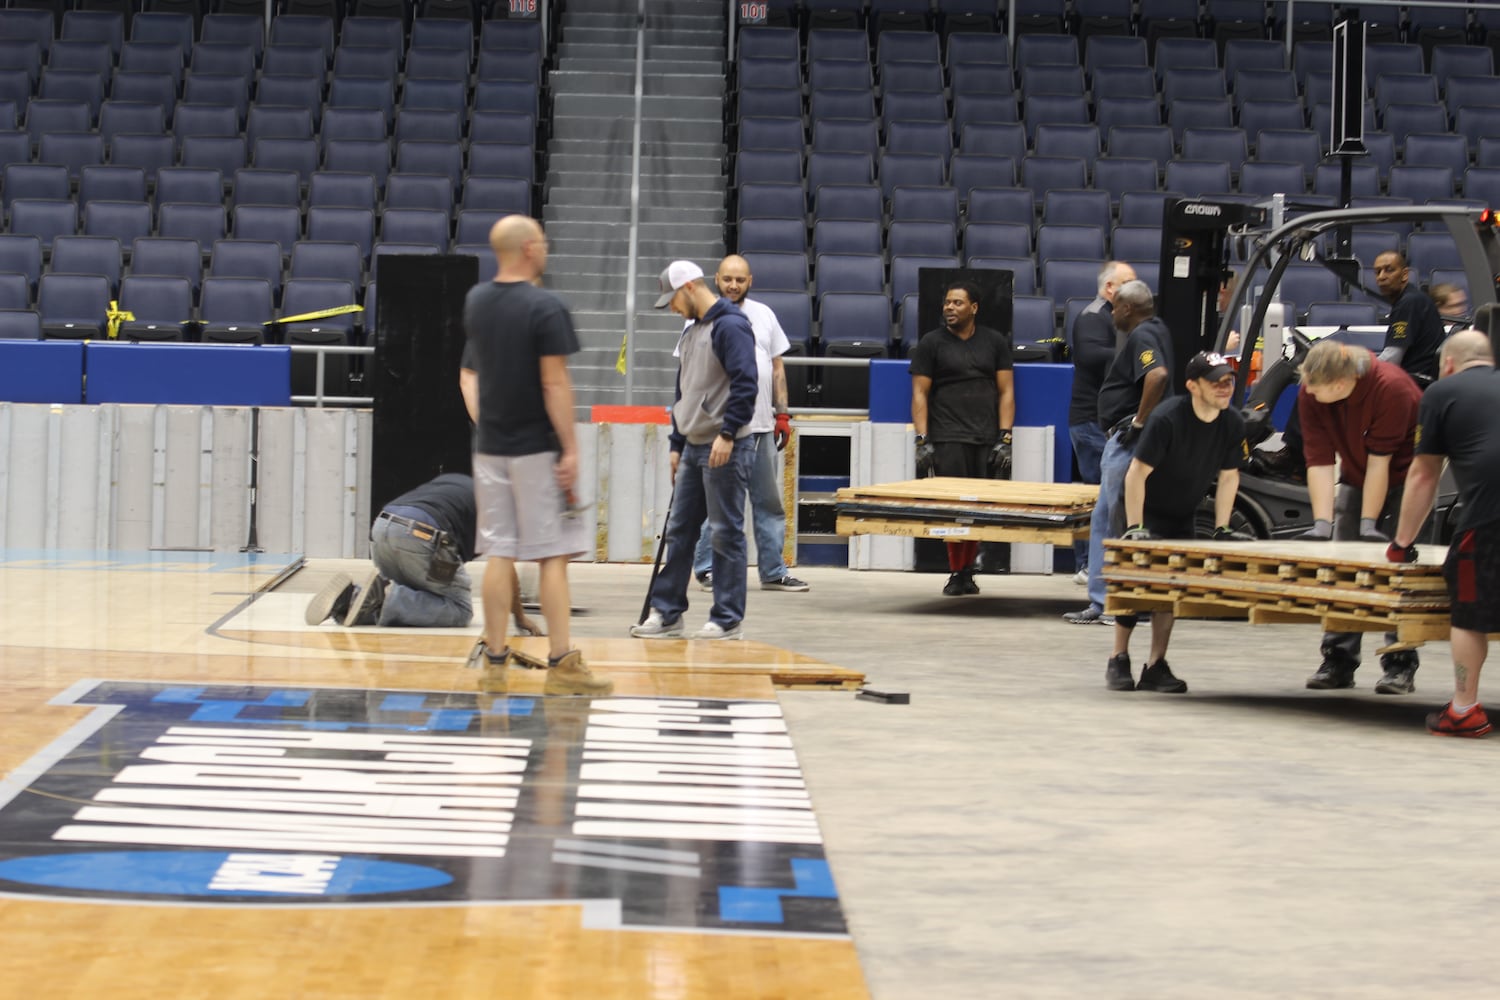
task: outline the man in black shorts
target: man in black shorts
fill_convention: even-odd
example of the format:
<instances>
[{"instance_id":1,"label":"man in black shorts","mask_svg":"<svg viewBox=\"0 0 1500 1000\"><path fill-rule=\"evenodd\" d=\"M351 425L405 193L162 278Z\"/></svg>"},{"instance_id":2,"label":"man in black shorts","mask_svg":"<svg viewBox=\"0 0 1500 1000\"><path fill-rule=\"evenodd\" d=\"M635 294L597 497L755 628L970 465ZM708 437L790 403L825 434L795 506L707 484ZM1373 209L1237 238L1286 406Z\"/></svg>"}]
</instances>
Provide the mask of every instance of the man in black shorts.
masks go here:
<instances>
[{"instance_id":1,"label":"man in black shorts","mask_svg":"<svg viewBox=\"0 0 1500 1000\"><path fill-rule=\"evenodd\" d=\"M909 368L913 383L912 420L916 433L916 469L918 477L937 476L1009 479L1012 463L1012 438L1015 409L1012 346L1010 337L976 323L981 295L975 286L960 281L945 288L943 306L944 326L924 334L912 352ZM946 545L951 574L942 592L949 597L980 593L972 577L979 542L963 541Z\"/></svg>"},{"instance_id":2,"label":"man in black shorts","mask_svg":"<svg viewBox=\"0 0 1500 1000\"><path fill-rule=\"evenodd\" d=\"M347 573L336 573L308 604L304 617L311 626L335 616L344 626L423 627L464 627L471 621L473 606L471 582L464 563L474 557L476 516L474 482L469 475L447 472L406 492L386 504L370 529L372 568L357 585ZM519 634L541 634L522 608L518 581L513 581L511 613Z\"/></svg>"},{"instance_id":3,"label":"man in black shorts","mask_svg":"<svg viewBox=\"0 0 1500 1000\"><path fill-rule=\"evenodd\" d=\"M1464 737L1485 736L1492 726L1478 700L1479 676L1487 655L1488 634L1500 631L1500 429L1494 417L1500 410L1500 382L1495 375L1493 350L1487 335L1471 329L1454 333L1444 344L1439 357L1440 380L1421 399L1414 459L1409 471L1399 521L1386 555L1392 562L1414 562L1417 558L1415 542L1432 506L1445 458L1450 462L1459 488L1462 512L1443 567L1450 600L1451 626L1450 642L1455 672L1455 693L1445 708L1426 717L1427 728L1435 734Z\"/></svg>"},{"instance_id":4,"label":"man in black shorts","mask_svg":"<svg viewBox=\"0 0 1500 1000\"><path fill-rule=\"evenodd\" d=\"M1239 468L1246 451L1244 419L1238 411L1228 408L1234 393L1234 372L1222 354L1198 353L1185 366L1186 396L1176 396L1155 408L1145 425L1124 478L1124 514L1131 526L1122 536L1127 539L1189 539L1195 536L1195 513L1210 484L1215 484L1215 539L1240 539L1228 526L1239 482ZM1138 616L1129 613L1116 616L1114 651L1106 666L1106 686L1114 691L1144 690L1168 693L1186 693L1188 685L1173 675L1165 658L1174 620L1171 612L1155 611L1150 614L1152 635L1149 656L1138 683L1133 683L1128 648Z\"/></svg>"},{"instance_id":5,"label":"man in black shorts","mask_svg":"<svg viewBox=\"0 0 1500 1000\"><path fill-rule=\"evenodd\" d=\"M570 598L567 574L568 560L588 549L584 528L574 509L578 459L574 430L574 396L566 358L580 349L569 313L556 297L536 285L546 267L547 242L538 223L526 216L501 217L491 229L490 242L499 266L495 279L476 284L466 298L464 319L468 337L460 371L460 386L471 421L478 427L477 449L473 459L477 514L477 550L488 559L482 591L486 628L470 661L483 657L488 690L503 690L510 656L505 640L517 560L538 561L540 600L550 639L547 694L608 695L614 685L592 674L579 651L570 648Z\"/></svg>"}]
</instances>

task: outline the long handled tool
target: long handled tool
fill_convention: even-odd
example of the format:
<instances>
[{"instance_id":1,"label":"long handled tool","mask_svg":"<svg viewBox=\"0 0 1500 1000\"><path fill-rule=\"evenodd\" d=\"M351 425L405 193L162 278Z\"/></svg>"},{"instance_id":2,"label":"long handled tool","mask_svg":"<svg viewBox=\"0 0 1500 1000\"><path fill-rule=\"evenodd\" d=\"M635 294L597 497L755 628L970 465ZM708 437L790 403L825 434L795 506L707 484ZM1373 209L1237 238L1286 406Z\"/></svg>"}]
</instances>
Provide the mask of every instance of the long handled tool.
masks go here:
<instances>
[{"instance_id":1,"label":"long handled tool","mask_svg":"<svg viewBox=\"0 0 1500 1000\"><path fill-rule=\"evenodd\" d=\"M675 497L675 480L666 506L666 512L656 552L652 571L642 609L637 624L644 624L650 612L650 597L660 570L667 539L667 526L669 525L673 501Z\"/></svg>"}]
</instances>

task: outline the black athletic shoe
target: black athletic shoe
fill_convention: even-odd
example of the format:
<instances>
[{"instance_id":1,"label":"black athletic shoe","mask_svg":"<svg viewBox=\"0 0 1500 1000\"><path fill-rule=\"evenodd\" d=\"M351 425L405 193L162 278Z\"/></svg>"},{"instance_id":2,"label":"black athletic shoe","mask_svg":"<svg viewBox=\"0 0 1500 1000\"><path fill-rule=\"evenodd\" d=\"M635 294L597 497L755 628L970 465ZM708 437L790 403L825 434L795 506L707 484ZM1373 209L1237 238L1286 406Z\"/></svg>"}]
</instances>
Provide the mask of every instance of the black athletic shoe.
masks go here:
<instances>
[{"instance_id":1,"label":"black athletic shoe","mask_svg":"<svg viewBox=\"0 0 1500 1000\"><path fill-rule=\"evenodd\" d=\"M974 573L972 569L963 571L959 574L963 588L962 593L965 595L977 595L981 592L974 579Z\"/></svg>"},{"instance_id":2,"label":"black athletic shoe","mask_svg":"<svg viewBox=\"0 0 1500 1000\"><path fill-rule=\"evenodd\" d=\"M1316 690L1327 690L1354 688L1354 673L1358 665L1333 657L1325 657L1319 668L1306 682L1306 688Z\"/></svg>"},{"instance_id":3,"label":"black athletic shoe","mask_svg":"<svg viewBox=\"0 0 1500 1000\"><path fill-rule=\"evenodd\" d=\"M953 597L965 595L967 592L962 577L962 573L952 573L942 591L943 595Z\"/></svg>"},{"instance_id":4,"label":"black athletic shoe","mask_svg":"<svg viewBox=\"0 0 1500 1000\"><path fill-rule=\"evenodd\" d=\"M1105 678L1107 689L1117 691L1131 691L1135 689L1135 682L1132 675L1130 661L1128 653L1122 653L1111 657L1107 662Z\"/></svg>"},{"instance_id":5,"label":"black athletic shoe","mask_svg":"<svg viewBox=\"0 0 1500 1000\"><path fill-rule=\"evenodd\" d=\"M385 594L386 582L376 570L371 570L359 586L343 621L344 626L372 626L378 624Z\"/></svg>"},{"instance_id":6,"label":"black athletic shoe","mask_svg":"<svg viewBox=\"0 0 1500 1000\"><path fill-rule=\"evenodd\" d=\"M1402 695L1411 693L1415 690L1414 683L1414 674L1417 667L1397 665L1386 669L1382 677L1376 684L1374 689L1377 694Z\"/></svg>"},{"instance_id":7,"label":"black athletic shoe","mask_svg":"<svg viewBox=\"0 0 1500 1000\"><path fill-rule=\"evenodd\" d=\"M1166 660L1162 659L1145 667L1136 688L1138 690L1165 693L1187 693L1188 684L1173 675Z\"/></svg>"}]
</instances>

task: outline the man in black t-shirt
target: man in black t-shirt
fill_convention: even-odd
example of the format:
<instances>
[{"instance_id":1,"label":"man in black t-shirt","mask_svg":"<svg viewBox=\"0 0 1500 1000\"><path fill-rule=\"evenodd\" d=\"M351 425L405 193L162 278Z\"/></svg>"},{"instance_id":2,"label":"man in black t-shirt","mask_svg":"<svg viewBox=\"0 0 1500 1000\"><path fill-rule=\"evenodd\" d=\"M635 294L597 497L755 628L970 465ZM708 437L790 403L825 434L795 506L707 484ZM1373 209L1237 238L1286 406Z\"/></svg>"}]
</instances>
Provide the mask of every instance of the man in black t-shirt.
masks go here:
<instances>
[{"instance_id":1,"label":"man in black t-shirt","mask_svg":"<svg viewBox=\"0 0 1500 1000\"><path fill-rule=\"evenodd\" d=\"M474 558L476 511L473 479L465 474L447 473L408 491L386 504L371 527L371 557L375 566L358 585L346 574L336 574L308 604L305 615L308 624L317 624L332 616L347 626L464 627L472 620L472 587L464 563ZM511 612L518 633L541 634L536 625L524 614L517 581L513 585Z\"/></svg>"},{"instance_id":2,"label":"man in black t-shirt","mask_svg":"<svg viewBox=\"0 0 1500 1000\"><path fill-rule=\"evenodd\" d=\"M1012 464L1012 433L1015 409L1011 338L977 323L980 294L970 283L958 282L945 288L943 306L944 327L926 333L913 349L909 368L913 381L912 420L916 433L916 465L919 478L933 475L972 478L1009 478ZM973 579L973 563L979 547L977 541L948 542L947 551L951 574L942 592L949 597L980 593Z\"/></svg>"},{"instance_id":3,"label":"man in black t-shirt","mask_svg":"<svg viewBox=\"0 0 1500 1000\"><path fill-rule=\"evenodd\" d=\"M1102 575L1104 538L1117 537L1124 524L1117 514L1123 493L1123 479L1143 424L1160 400L1171 394L1172 338L1164 323L1154 314L1154 299L1147 285L1138 280L1125 283L1116 294L1113 310L1114 325L1127 339L1106 373L1099 397L1099 424L1108 437L1101 461L1100 488L1090 522L1088 589L1089 605L1083 610L1066 613L1063 618L1073 624L1112 624L1112 617L1104 613L1105 586Z\"/></svg>"},{"instance_id":4,"label":"man in black t-shirt","mask_svg":"<svg viewBox=\"0 0 1500 1000\"><path fill-rule=\"evenodd\" d=\"M1106 441L1105 433L1098 420L1098 395L1105 375L1117 352L1119 337L1113 322L1113 302L1120 286L1137 278L1133 268L1122 261L1109 261L1102 266L1098 276L1098 295L1075 319L1071 337L1071 358L1073 366L1073 378L1068 420L1068 433L1081 480L1087 484L1098 484L1100 480L1100 462ZM1086 540L1074 543L1076 573L1074 582L1083 583L1087 580L1088 548Z\"/></svg>"},{"instance_id":5,"label":"man in black t-shirt","mask_svg":"<svg viewBox=\"0 0 1500 1000\"><path fill-rule=\"evenodd\" d=\"M1124 534L1125 539L1174 538L1188 539L1195 536L1195 513L1210 484L1215 484L1215 539L1240 539L1229 527L1239 480L1239 467L1246 454L1244 419L1239 412L1228 409L1234 393L1234 372L1222 354L1200 353L1189 360L1184 371L1187 395L1174 397L1154 409L1143 430L1124 479L1124 510L1131 527ZM1146 690L1167 693L1185 693L1188 685L1173 675L1165 658L1175 616L1169 611L1152 611L1150 654L1137 685L1132 679L1128 645L1137 620L1134 614L1117 615L1114 650L1106 668L1106 686L1113 690Z\"/></svg>"},{"instance_id":6,"label":"man in black t-shirt","mask_svg":"<svg viewBox=\"0 0 1500 1000\"><path fill-rule=\"evenodd\" d=\"M1432 507L1445 457L1451 465L1459 488L1460 517L1443 569L1450 597L1450 642L1455 671L1455 694L1441 711L1427 715L1427 729L1439 735L1474 737L1486 735L1492 727L1478 699L1478 680L1487 655L1489 634L1500 631L1500 429L1494 417L1500 410L1500 381L1495 374L1493 350L1488 336L1474 329L1455 332L1442 347L1439 360L1440 380L1424 395L1420 403L1414 459L1407 473L1399 520L1386 556L1393 562L1416 562L1415 541Z\"/></svg>"},{"instance_id":7,"label":"man in black t-shirt","mask_svg":"<svg viewBox=\"0 0 1500 1000\"><path fill-rule=\"evenodd\" d=\"M1400 365L1424 388L1437 378L1438 353L1445 335L1442 318L1433 302L1421 289L1410 283L1410 269L1403 255L1396 251L1386 251L1375 257L1374 272L1377 288L1392 304L1385 341L1378 359Z\"/></svg>"},{"instance_id":8,"label":"man in black t-shirt","mask_svg":"<svg viewBox=\"0 0 1500 1000\"><path fill-rule=\"evenodd\" d=\"M464 320L468 338L458 379L469 415L479 430L473 462L476 492L478 552L488 559L482 591L486 628L469 660L486 664L485 687L503 691L510 657L505 637L517 559L539 562L539 594L549 636L548 694L608 695L614 685L590 673L579 651L570 647L568 560L588 549L585 527L577 514L578 455L574 431L574 396L566 358L580 349L571 318L559 299L537 286L545 270L548 247L540 226L531 218L512 214L494 224L489 239L499 267L494 278L472 287L465 301Z\"/></svg>"}]
</instances>

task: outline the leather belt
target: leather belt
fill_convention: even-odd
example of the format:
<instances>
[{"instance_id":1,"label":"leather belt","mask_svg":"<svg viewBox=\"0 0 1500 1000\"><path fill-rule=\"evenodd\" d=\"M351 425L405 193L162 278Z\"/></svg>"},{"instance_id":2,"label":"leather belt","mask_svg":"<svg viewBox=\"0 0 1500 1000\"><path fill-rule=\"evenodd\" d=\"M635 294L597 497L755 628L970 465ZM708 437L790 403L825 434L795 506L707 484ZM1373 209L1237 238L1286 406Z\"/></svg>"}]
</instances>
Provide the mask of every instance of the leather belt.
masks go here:
<instances>
[{"instance_id":1,"label":"leather belt","mask_svg":"<svg viewBox=\"0 0 1500 1000\"><path fill-rule=\"evenodd\" d=\"M441 531L434 525L391 513L383 510L376 518L389 521L395 524L406 527L416 532L426 532L429 539Z\"/></svg>"}]
</instances>

